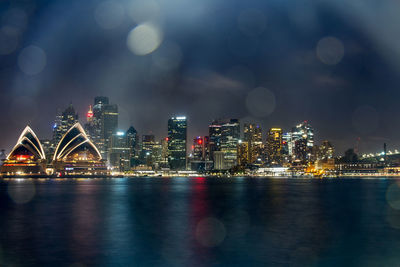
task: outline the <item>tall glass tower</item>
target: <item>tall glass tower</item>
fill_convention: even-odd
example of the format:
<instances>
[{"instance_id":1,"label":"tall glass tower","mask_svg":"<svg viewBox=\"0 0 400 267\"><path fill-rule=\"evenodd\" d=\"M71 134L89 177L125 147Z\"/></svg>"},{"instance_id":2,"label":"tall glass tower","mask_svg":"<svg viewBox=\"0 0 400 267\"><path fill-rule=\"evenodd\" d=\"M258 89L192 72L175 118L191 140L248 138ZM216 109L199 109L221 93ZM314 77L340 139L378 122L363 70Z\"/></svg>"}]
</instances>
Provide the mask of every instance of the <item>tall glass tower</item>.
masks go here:
<instances>
[{"instance_id":1,"label":"tall glass tower","mask_svg":"<svg viewBox=\"0 0 400 267\"><path fill-rule=\"evenodd\" d=\"M186 155L187 133L187 121L186 117L182 116L180 117L173 117L168 120L168 161L169 165L172 170L186 170Z\"/></svg>"}]
</instances>

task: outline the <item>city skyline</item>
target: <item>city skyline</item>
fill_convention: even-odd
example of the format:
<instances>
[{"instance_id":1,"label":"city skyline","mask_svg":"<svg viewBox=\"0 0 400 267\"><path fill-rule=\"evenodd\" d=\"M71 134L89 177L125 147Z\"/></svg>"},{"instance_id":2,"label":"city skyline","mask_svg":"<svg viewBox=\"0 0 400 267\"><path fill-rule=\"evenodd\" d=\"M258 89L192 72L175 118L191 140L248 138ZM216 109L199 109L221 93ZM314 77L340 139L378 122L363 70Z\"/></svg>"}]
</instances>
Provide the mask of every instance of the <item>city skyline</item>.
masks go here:
<instances>
[{"instance_id":1,"label":"city skyline","mask_svg":"<svg viewBox=\"0 0 400 267\"><path fill-rule=\"evenodd\" d=\"M116 131L127 132L132 125L137 131L138 136L153 135L158 140L168 137L168 133L166 121L172 117L177 116L185 117L189 123L188 130L187 155L189 155L191 146L190 139L203 136L208 136L209 132L208 126L214 121L223 120L228 119L222 117L214 118L204 125L200 132L195 133L191 126L191 119L183 113L176 114L171 116L165 115L165 121L161 123L164 129L161 129L156 135L156 131L150 129L146 132L131 124L123 123L123 125L127 125L127 127L121 126L120 121L121 121L120 117L126 117L118 111L118 119ZM309 120L299 121L287 128L281 127L278 123L271 126L263 127L263 124L258 122L252 121L248 118L245 118L243 122L240 118L239 120L240 124L240 137L241 141L246 139L246 135L243 131L246 124L251 124L260 125L262 138L262 142L264 143L268 142L268 131L271 129L278 128L282 129L283 133L287 133L289 132L300 123L309 123ZM382 152L382 142L376 151L364 151L360 150L360 140L356 139L353 146L345 147L341 150L338 151L335 143L328 138L322 137L317 134L314 139L316 144L321 144L327 140L335 145L335 156L343 156L345 151L351 148L358 150L360 156L363 154L378 153ZM88 113L93 114L93 103L88 105L86 111L79 112L71 100L68 105L65 106L65 110L62 108L57 108L55 115L55 122L58 118L57 115L67 111L72 107L77 116L76 120L85 126L88 121ZM36 128L29 123L22 127L23 129L27 126L32 127L38 134L41 140L52 140L54 137L54 120L48 123L50 126L47 130L45 129ZM6 152L11 150L14 145L15 139L15 135L13 140L11 138L11 143L3 145L1 148L6 150ZM390 150L394 151L398 147L392 146ZM63 126L68 129L75 123L73 123L69 126ZM105 98L102 96L97 96L93 99L100 98ZM313 127L314 131L319 132L315 127ZM119 104L115 104L118 110ZM43 131L47 134L42 135ZM20 131L20 129L15 129L16 131ZM59 135L58 140L62 137ZM10 146L9 150L6 149ZM108 99L110 97L104 97ZM197 130L200 127L196 127ZM104 143L108 143L108 139L107 141Z\"/></svg>"},{"instance_id":2,"label":"city skyline","mask_svg":"<svg viewBox=\"0 0 400 267\"><path fill-rule=\"evenodd\" d=\"M385 141L391 148L400 144L400 124L392 119L398 117L397 102L400 83L397 75L399 47L392 36L397 36L397 30L391 26L399 24L397 16L385 11L394 10L390 1L377 10L371 3L360 6L347 1L316 1L312 3L285 1L254 1L248 5L210 1L188 1L183 6L172 0L170 4L154 2L159 11L156 19L159 24L155 34L162 32L162 38L152 51L138 51L127 45L128 37L132 30L154 29L136 16L139 12L133 12L127 1L112 1L109 9L97 1L71 1L67 9L63 0L51 1L37 1L37 6L21 3L3 3L1 38L7 40L0 49L1 57L0 127L1 133L0 147L9 148L16 130L28 124L37 129L41 136L47 135L48 122L53 120L56 109L72 101L80 115L85 113L90 99L97 95L109 95L114 103L118 103L123 115L119 123L123 129L133 125L144 132L153 131L157 136L164 132L164 120L173 115L184 114L192 121L189 136L206 135L203 125L218 117L246 119L260 123L264 129L276 126L287 129L301 121L309 120L318 131L317 136L323 136L335 143L338 152L354 146L360 136L360 150L367 152L379 150ZM374 27L356 27L362 22L376 21L376 15L380 18ZM118 18L106 10L122 10ZM59 14L58 10L67 10Z\"/></svg>"}]
</instances>

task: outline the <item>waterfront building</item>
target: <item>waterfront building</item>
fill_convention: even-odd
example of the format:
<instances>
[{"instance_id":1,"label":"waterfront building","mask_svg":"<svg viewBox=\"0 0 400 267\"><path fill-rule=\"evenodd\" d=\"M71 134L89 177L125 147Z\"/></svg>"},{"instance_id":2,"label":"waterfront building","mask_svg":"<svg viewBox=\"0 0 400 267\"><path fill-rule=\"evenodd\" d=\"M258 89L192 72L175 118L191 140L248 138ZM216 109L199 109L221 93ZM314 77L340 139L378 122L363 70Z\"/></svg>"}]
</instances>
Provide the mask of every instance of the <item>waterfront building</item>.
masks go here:
<instances>
[{"instance_id":1,"label":"waterfront building","mask_svg":"<svg viewBox=\"0 0 400 267\"><path fill-rule=\"evenodd\" d=\"M53 156L53 164L54 170L58 176L81 175L104 175L108 174L108 171L100 153L92 141L90 141L80 123L76 123L64 134L59 143L58 143Z\"/></svg>"},{"instance_id":2,"label":"waterfront building","mask_svg":"<svg viewBox=\"0 0 400 267\"><path fill-rule=\"evenodd\" d=\"M190 160L190 166L191 170L198 172L201 172L212 169L213 162L208 159L210 159L209 150L209 140L208 136L199 136L193 139L192 152Z\"/></svg>"},{"instance_id":3,"label":"waterfront building","mask_svg":"<svg viewBox=\"0 0 400 267\"><path fill-rule=\"evenodd\" d=\"M244 133L244 137L243 142L247 142L248 146L249 154L248 163L251 164L258 164L262 162L263 149L262 134L262 129L258 124L250 123L245 123L243 133Z\"/></svg>"},{"instance_id":4,"label":"waterfront building","mask_svg":"<svg viewBox=\"0 0 400 267\"><path fill-rule=\"evenodd\" d=\"M168 120L168 161L169 165L172 170L186 170L186 161L187 153L186 155L187 133L187 119L183 115L179 117L173 117Z\"/></svg>"},{"instance_id":5,"label":"waterfront building","mask_svg":"<svg viewBox=\"0 0 400 267\"><path fill-rule=\"evenodd\" d=\"M243 141L239 140L238 146L238 150L237 155L238 153L237 160L237 165L241 166L245 166L251 163L252 156L251 153L250 145L248 141Z\"/></svg>"},{"instance_id":6,"label":"waterfront building","mask_svg":"<svg viewBox=\"0 0 400 267\"><path fill-rule=\"evenodd\" d=\"M213 160L214 165L214 169L217 170L226 170L225 157L224 152L220 151L215 151L214 154L214 162Z\"/></svg>"},{"instance_id":7,"label":"waterfront building","mask_svg":"<svg viewBox=\"0 0 400 267\"><path fill-rule=\"evenodd\" d=\"M132 126L127 130L126 135L127 143L127 147L129 147L129 156L130 168L132 168L138 165L138 161L139 153L138 155L139 150L138 146L139 144L138 139L138 135L136 129Z\"/></svg>"},{"instance_id":8,"label":"waterfront building","mask_svg":"<svg viewBox=\"0 0 400 267\"><path fill-rule=\"evenodd\" d=\"M143 163L147 166L153 166L154 163L153 158L153 149L156 142L155 141L155 136L153 135L144 135L142 136L141 149L141 153L140 158L142 162Z\"/></svg>"},{"instance_id":9,"label":"waterfront building","mask_svg":"<svg viewBox=\"0 0 400 267\"><path fill-rule=\"evenodd\" d=\"M109 142L108 151L109 167L110 165L111 170L119 172L130 171L130 148L128 144L128 140L125 132L121 131L116 131L111 137Z\"/></svg>"},{"instance_id":10,"label":"waterfront building","mask_svg":"<svg viewBox=\"0 0 400 267\"><path fill-rule=\"evenodd\" d=\"M53 156L55 148L61 139L64 134L74 125L78 122L79 117L71 103L61 114L58 110L57 112L56 119L53 128L53 135L52 142L51 146L49 150L49 155L50 159Z\"/></svg>"},{"instance_id":11,"label":"waterfront building","mask_svg":"<svg viewBox=\"0 0 400 267\"><path fill-rule=\"evenodd\" d=\"M287 152L289 160L292 162L296 161L305 163L312 160L312 150L314 146L314 130L309 123L306 121L292 128L292 131L284 135L283 140L285 143L284 148L284 152Z\"/></svg>"},{"instance_id":12,"label":"waterfront building","mask_svg":"<svg viewBox=\"0 0 400 267\"><path fill-rule=\"evenodd\" d=\"M225 168L229 169L236 165L237 161L237 146L239 142L240 138L240 124L238 119L231 119L224 122L221 126L220 150L224 153L224 158Z\"/></svg>"},{"instance_id":13,"label":"waterfront building","mask_svg":"<svg viewBox=\"0 0 400 267\"><path fill-rule=\"evenodd\" d=\"M318 159L322 160L323 159L332 159L334 156L334 148L332 144L328 141L326 140L321 143L321 144L318 148Z\"/></svg>"},{"instance_id":14,"label":"waterfront building","mask_svg":"<svg viewBox=\"0 0 400 267\"><path fill-rule=\"evenodd\" d=\"M280 128L272 128L268 131L267 135L266 146L266 151L268 162L271 165L280 165L282 164L283 156L282 151L283 153L283 149L282 142L283 144L282 135L282 129Z\"/></svg>"},{"instance_id":15,"label":"waterfront building","mask_svg":"<svg viewBox=\"0 0 400 267\"><path fill-rule=\"evenodd\" d=\"M111 136L117 131L118 125L118 106L114 104L110 104L108 97L100 96L96 97L95 96L93 110L90 106L87 116L87 122L84 128L88 131L88 135L93 142L98 148L103 158L105 159L109 156L108 149L108 144L109 146Z\"/></svg>"},{"instance_id":16,"label":"waterfront building","mask_svg":"<svg viewBox=\"0 0 400 267\"><path fill-rule=\"evenodd\" d=\"M43 148L39 140L36 135L28 125L23 131L18 140L16 144L4 162L0 169L0 173L4 175L8 175L12 176L19 175L17 176L30 175L44 175L46 168L46 156Z\"/></svg>"},{"instance_id":17,"label":"waterfront building","mask_svg":"<svg viewBox=\"0 0 400 267\"><path fill-rule=\"evenodd\" d=\"M216 151L220 151L222 126L223 122L222 122L218 120L214 120L209 126L209 143L208 147L210 159L213 160L215 150Z\"/></svg>"}]
</instances>

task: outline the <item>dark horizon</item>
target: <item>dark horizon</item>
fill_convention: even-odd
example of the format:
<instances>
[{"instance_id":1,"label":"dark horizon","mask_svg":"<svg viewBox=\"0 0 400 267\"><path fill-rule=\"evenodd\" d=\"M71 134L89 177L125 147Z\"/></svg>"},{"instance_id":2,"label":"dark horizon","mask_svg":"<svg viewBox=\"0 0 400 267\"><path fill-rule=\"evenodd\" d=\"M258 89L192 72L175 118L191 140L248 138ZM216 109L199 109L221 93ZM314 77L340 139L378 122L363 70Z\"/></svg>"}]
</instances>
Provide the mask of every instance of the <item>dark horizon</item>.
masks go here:
<instances>
[{"instance_id":1,"label":"dark horizon","mask_svg":"<svg viewBox=\"0 0 400 267\"><path fill-rule=\"evenodd\" d=\"M168 118L175 115L188 116L188 141L198 135L207 135L209 122L217 118L238 118L241 122L250 120L262 126L264 135L269 128L277 126L287 131L300 122L307 120L315 128L316 144L328 139L335 147L337 155L342 155L346 149L355 146L357 138L361 138L359 153L379 152L386 142L390 151L400 147L400 125L394 118L398 117L397 100L400 96L399 86L400 46L397 41L399 20L396 11L399 4L395 1L385 1L376 8L375 4L328 0L322 1L254 1L243 3L239 1L186 1L172 0L161 3L154 1L84 1L41 1L35 3L6 1L0 4L0 41L0 89L0 148L10 150L24 127L29 124L41 139L49 138L57 108L65 109L71 101L79 114L81 123L94 97L100 95L109 96L110 102L119 105L119 128L125 130L132 124L141 135L151 132L159 139L166 135ZM160 39L152 51L140 51L127 44L129 33L139 25L151 26Z\"/></svg>"}]
</instances>

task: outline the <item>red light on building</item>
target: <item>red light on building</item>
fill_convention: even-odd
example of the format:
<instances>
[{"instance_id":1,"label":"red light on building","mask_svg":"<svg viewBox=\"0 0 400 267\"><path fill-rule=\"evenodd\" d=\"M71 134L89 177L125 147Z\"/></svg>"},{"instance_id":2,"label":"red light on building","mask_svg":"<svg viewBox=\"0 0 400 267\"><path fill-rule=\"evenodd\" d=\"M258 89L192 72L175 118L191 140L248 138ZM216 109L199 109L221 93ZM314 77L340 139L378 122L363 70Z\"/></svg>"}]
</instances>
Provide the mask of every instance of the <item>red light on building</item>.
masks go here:
<instances>
[{"instance_id":1,"label":"red light on building","mask_svg":"<svg viewBox=\"0 0 400 267\"><path fill-rule=\"evenodd\" d=\"M202 145L201 144L203 143L203 140L202 139L198 139L198 144Z\"/></svg>"},{"instance_id":2,"label":"red light on building","mask_svg":"<svg viewBox=\"0 0 400 267\"><path fill-rule=\"evenodd\" d=\"M92 110L92 106L90 104L89 111L87 113L87 118L92 118L94 115Z\"/></svg>"}]
</instances>

